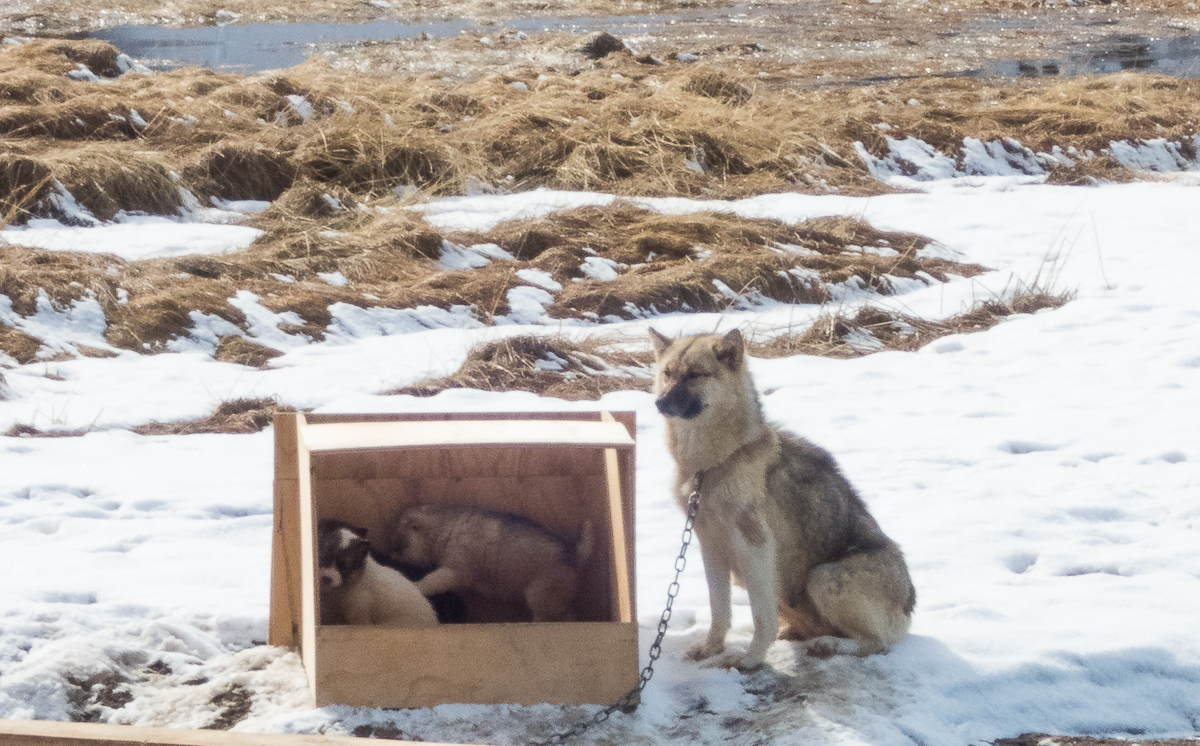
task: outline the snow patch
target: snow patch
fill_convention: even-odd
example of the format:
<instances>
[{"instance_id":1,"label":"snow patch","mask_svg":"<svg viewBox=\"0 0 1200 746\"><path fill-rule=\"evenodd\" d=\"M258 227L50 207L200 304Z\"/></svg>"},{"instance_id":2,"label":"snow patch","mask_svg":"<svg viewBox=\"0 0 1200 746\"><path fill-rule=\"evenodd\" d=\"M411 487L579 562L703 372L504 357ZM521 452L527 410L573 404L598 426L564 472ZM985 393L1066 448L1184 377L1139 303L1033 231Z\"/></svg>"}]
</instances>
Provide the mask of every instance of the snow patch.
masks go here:
<instances>
[{"instance_id":1,"label":"snow patch","mask_svg":"<svg viewBox=\"0 0 1200 746\"><path fill-rule=\"evenodd\" d=\"M616 280L619 276L619 270L626 269L627 265L619 263L611 259L598 256L588 256L581 265L580 269L586 276L594 280L604 282Z\"/></svg>"},{"instance_id":2,"label":"snow patch","mask_svg":"<svg viewBox=\"0 0 1200 746\"><path fill-rule=\"evenodd\" d=\"M439 260L444 268L454 270L461 270L485 266L495 259L510 261L516 260L513 255L495 244L488 243L465 247L443 239Z\"/></svg>"},{"instance_id":3,"label":"snow patch","mask_svg":"<svg viewBox=\"0 0 1200 746\"><path fill-rule=\"evenodd\" d=\"M535 269L521 269L516 272L517 277L524 281L548 291L557 292L562 290L562 285L556 281L550 273L543 270Z\"/></svg>"},{"instance_id":4,"label":"snow patch","mask_svg":"<svg viewBox=\"0 0 1200 746\"><path fill-rule=\"evenodd\" d=\"M279 329L280 324L302 326L306 323L302 317L291 311L276 313L264 307L259 303L260 297L248 290L242 290L227 301L246 315L249 335L258 343L283 351L311 343L312 339L304 335L289 334Z\"/></svg>"},{"instance_id":5,"label":"snow patch","mask_svg":"<svg viewBox=\"0 0 1200 746\"><path fill-rule=\"evenodd\" d=\"M412 308L396 309L379 307L365 308L339 302L328 306L332 321L326 332L326 337L332 340L348 340L413 333L432 329L447 328L458 328L467 329L484 327L483 323L476 318L470 306L456 305L447 310L431 306L419 306Z\"/></svg>"}]
</instances>

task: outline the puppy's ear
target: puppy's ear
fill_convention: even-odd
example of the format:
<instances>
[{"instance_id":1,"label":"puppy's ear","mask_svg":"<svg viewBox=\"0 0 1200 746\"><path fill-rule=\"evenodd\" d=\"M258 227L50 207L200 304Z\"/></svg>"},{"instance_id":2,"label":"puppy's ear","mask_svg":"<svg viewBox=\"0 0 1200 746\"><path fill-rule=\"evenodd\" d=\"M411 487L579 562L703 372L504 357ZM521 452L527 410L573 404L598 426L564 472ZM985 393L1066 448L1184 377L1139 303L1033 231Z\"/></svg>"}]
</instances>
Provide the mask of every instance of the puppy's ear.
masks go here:
<instances>
[{"instance_id":1,"label":"puppy's ear","mask_svg":"<svg viewBox=\"0 0 1200 746\"><path fill-rule=\"evenodd\" d=\"M738 369L743 361L745 347L743 337L739 329L735 328L726 334L714 347L714 352L718 360L732 370Z\"/></svg>"},{"instance_id":2,"label":"puppy's ear","mask_svg":"<svg viewBox=\"0 0 1200 746\"><path fill-rule=\"evenodd\" d=\"M648 329L655 352L657 357L661 357L666 350L669 349L673 342L671 338L667 337L651 327Z\"/></svg>"},{"instance_id":3,"label":"puppy's ear","mask_svg":"<svg viewBox=\"0 0 1200 746\"><path fill-rule=\"evenodd\" d=\"M364 540L355 542L345 550L345 563L347 568L353 568L361 566L370 551L370 544Z\"/></svg>"},{"instance_id":4,"label":"puppy's ear","mask_svg":"<svg viewBox=\"0 0 1200 746\"><path fill-rule=\"evenodd\" d=\"M363 527L353 526L348 525L347 527L353 533L362 539L366 539L367 533L367 528Z\"/></svg>"}]
</instances>

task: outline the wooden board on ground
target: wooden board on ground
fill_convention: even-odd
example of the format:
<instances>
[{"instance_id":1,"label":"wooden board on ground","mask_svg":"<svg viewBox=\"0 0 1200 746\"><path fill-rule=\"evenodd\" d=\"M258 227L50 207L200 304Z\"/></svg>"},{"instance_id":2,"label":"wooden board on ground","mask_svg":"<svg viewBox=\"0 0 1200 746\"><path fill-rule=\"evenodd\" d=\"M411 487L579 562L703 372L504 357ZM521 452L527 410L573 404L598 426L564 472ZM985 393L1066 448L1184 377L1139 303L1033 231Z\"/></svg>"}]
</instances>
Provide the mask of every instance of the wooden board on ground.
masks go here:
<instances>
[{"instance_id":1,"label":"wooden board on ground","mask_svg":"<svg viewBox=\"0 0 1200 746\"><path fill-rule=\"evenodd\" d=\"M215 730L200 730L48 721L0 720L0 743L5 746L361 746L363 740L358 738L302 734L296 735L243 733ZM389 743L413 743L409 741L389 741ZM440 746L425 741L426 746Z\"/></svg>"}]
</instances>

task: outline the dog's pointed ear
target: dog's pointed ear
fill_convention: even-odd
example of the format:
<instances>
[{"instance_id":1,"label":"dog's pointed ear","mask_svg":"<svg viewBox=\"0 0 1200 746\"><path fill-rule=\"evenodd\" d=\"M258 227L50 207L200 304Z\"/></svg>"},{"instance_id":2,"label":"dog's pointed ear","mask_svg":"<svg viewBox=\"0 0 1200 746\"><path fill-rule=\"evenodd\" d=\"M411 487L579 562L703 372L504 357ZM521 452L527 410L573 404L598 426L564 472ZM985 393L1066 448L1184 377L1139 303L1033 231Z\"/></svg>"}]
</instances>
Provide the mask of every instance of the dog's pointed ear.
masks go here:
<instances>
[{"instance_id":1,"label":"dog's pointed ear","mask_svg":"<svg viewBox=\"0 0 1200 746\"><path fill-rule=\"evenodd\" d=\"M732 370L736 370L742 363L744 357L745 347L744 340L740 330L735 328L726 334L717 344L714 349L717 359Z\"/></svg>"},{"instance_id":2,"label":"dog's pointed ear","mask_svg":"<svg viewBox=\"0 0 1200 746\"><path fill-rule=\"evenodd\" d=\"M671 346L673 340L651 327L648 329L655 352L657 357L661 357L664 352Z\"/></svg>"}]
</instances>

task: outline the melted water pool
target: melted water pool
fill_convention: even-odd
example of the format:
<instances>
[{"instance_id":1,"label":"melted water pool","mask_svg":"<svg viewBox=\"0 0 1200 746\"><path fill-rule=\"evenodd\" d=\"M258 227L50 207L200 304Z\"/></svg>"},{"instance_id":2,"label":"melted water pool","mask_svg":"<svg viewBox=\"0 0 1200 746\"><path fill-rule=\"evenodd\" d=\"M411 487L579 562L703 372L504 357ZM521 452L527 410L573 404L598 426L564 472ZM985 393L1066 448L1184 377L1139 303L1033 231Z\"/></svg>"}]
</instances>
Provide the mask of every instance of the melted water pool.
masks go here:
<instances>
[{"instance_id":1,"label":"melted water pool","mask_svg":"<svg viewBox=\"0 0 1200 746\"><path fill-rule=\"evenodd\" d=\"M982 77L1032 77L1055 76L1071 77L1088 74L1107 74L1125 71L1146 71L1175 77L1200 78L1200 34L1166 39L1153 39L1136 35L1118 34L1089 45L1078 45L1061 59L1035 59L994 61L971 74Z\"/></svg>"},{"instance_id":2,"label":"melted water pool","mask_svg":"<svg viewBox=\"0 0 1200 746\"><path fill-rule=\"evenodd\" d=\"M455 36L466 30L485 31L494 27L460 19L450 21L412 24L392 21L378 21L364 24L280 23L188 28L166 28L150 26L121 26L86 34L79 38L104 40L153 69L162 70L195 65L215 70L248 73L297 65L313 54L353 42L414 38L422 34L440 38ZM527 32L564 31L579 33L607 30L619 36L642 33L680 21L722 17L738 11L736 7L692 12L686 16L656 15L562 18L554 17L505 20L503 27Z\"/></svg>"},{"instance_id":3,"label":"melted water pool","mask_svg":"<svg viewBox=\"0 0 1200 746\"><path fill-rule=\"evenodd\" d=\"M249 73L298 65L313 54L355 42L412 38L424 34L434 37L450 37L471 29L485 32L493 27L458 18L450 21L408 24L396 21L379 21L363 24L292 23L236 25L194 28L167 28L148 26L120 26L82 36L107 41L153 69L161 70L194 65L216 70ZM1073 76L1137 70L1179 77L1200 77L1200 34L1167 39L1115 33L1094 43L1074 45L1061 58L996 60L960 75L975 77L1012 77ZM569 18L551 17L506 20L502 26L523 31L565 31L581 34L607 29L619 37L653 33L677 22L716 21L745 13L740 7L690 11L685 15L643 15Z\"/></svg>"}]
</instances>

